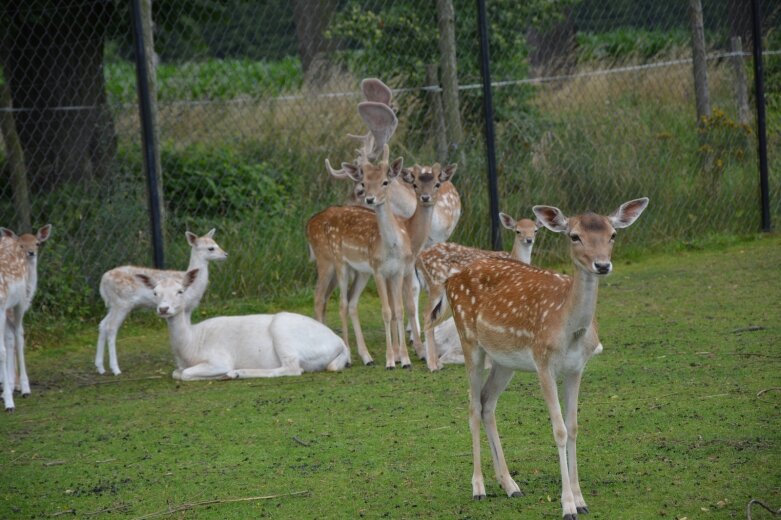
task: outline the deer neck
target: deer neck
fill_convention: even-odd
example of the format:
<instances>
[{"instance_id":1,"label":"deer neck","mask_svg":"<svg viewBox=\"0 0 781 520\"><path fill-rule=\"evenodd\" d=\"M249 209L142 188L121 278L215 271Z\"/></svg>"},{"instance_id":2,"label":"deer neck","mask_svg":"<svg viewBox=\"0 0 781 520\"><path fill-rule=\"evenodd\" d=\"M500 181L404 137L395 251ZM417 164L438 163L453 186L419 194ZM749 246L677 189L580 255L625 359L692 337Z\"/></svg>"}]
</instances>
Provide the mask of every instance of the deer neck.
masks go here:
<instances>
[{"instance_id":1,"label":"deer neck","mask_svg":"<svg viewBox=\"0 0 781 520\"><path fill-rule=\"evenodd\" d=\"M512 250L510 254L511 258L522 261L527 264L531 264L531 257L532 249L533 245L527 245L518 240L517 239L514 243Z\"/></svg>"},{"instance_id":2,"label":"deer neck","mask_svg":"<svg viewBox=\"0 0 781 520\"><path fill-rule=\"evenodd\" d=\"M430 234L434 209L435 205L425 205L417 204L415 212L411 218L405 222L405 224L410 241L413 255L417 256L422 249Z\"/></svg>"},{"instance_id":3,"label":"deer neck","mask_svg":"<svg viewBox=\"0 0 781 520\"><path fill-rule=\"evenodd\" d=\"M598 293L599 279L596 274L589 273L581 269L576 267L566 307L568 313L568 317L565 323L568 335L573 334L579 336L588 329L594 319Z\"/></svg>"},{"instance_id":4,"label":"deer neck","mask_svg":"<svg viewBox=\"0 0 781 520\"><path fill-rule=\"evenodd\" d=\"M406 233L393 213L391 206L387 201L376 207L375 210L380 236L388 254L394 249L401 248L405 241L409 240Z\"/></svg>"},{"instance_id":5,"label":"deer neck","mask_svg":"<svg viewBox=\"0 0 781 520\"><path fill-rule=\"evenodd\" d=\"M200 255L198 254L197 250L193 249L190 258L187 270L191 270L197 268L201 270L203 276L208 276L208 261Z\"/></svg>"},{"instance_id":6,"label":"deer neck","mask_svg":"<svg viewBox=\"0 0 781 520\"><path fill-rule=\"evenodd\" d=\"M26 286L26 292L27 304L29 305L36 291L37 287L37 259L28 262L28 268Z\"/></svg>"},{"instance_id":7,"label":"deer neck","mask_svg":"<svg viewBox=\"0 0 781 520\"><path fill-rule=\"evenodd\" d=\"M173 352L177 359L177 365L182 353L188 349L188 346L192 344L193 330L189 313L182 311L166 319L169 331L169 337Z\"/></svg>"}]
</instances>

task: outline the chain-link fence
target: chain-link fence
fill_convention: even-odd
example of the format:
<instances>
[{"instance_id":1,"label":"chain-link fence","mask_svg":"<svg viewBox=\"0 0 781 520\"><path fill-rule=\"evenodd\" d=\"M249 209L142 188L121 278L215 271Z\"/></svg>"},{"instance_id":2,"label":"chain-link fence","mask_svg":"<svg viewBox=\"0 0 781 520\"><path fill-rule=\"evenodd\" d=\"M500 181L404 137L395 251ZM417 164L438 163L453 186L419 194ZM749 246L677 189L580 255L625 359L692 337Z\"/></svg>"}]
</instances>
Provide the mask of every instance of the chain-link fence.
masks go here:
<instances>
[{"instance_id":1,"label":"chain-link fence","mask_svg":"<svg viewBox=\"0 0 781 520\"><path fill-rule=\"evenodd\" d=\"M354 158L355 142L345 136L366 131L356 111L362 77L379 77L392 87L400 123L391 143L392 156L403 155L406 163L459 162L454 182L462 195L463 215L452 240L482 247L491 245L477 12L475 0L301 0L287 1L209 0L194 3L157 0L151 6L157 134L164 212L165 255L168 267L185 268L189 252L183 232L217 229L216 240L231 254L228 262L213 270L210 298L266 297L312 288L315 273L305 246L304 223L314 212L343 200L352 187L326 175L324 158L337 162ZM689 3L678 0L487 0L500 209L517 217L530 217L532 204L553 204L568 212L609 211L630 198L649 195L652 204L641 225L622 237L622 249L644 250L694 240L705 235L748 233L760 227L750 0L701 0L708 111L698 118L704 87L695 87L692 57L698 33ZM129 2L106 0L5 2L0 10L3 99L1 108L3 147L0 157L0 224L22 231L52 221L55 232L40 263L41 287L38 304L50 313L82 314L94 308L101 273L123 263L151 264L151 244ZM771 0L762 0L771 173L781 169L781 5ZM562 242L542 232L537 250L540 263L562 259ZM772 218L781 218L781 189L777 173L770 178Z\"/></svg>"}]
</instances>

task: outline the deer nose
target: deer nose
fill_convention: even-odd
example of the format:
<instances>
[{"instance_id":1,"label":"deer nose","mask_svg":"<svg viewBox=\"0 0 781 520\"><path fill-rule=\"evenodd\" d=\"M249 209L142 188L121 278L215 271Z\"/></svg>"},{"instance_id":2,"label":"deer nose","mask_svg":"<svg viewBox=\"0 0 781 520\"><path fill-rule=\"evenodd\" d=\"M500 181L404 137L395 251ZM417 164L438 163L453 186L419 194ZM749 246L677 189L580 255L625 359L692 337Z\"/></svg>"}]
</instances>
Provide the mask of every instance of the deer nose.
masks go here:
<instances>
[{"instance_id":1,"label":"deer nose","mask_svg":"<svg viewBox=\"0 0 781 520\"><path fill-rule=\"evenodd\" d=\"M597 273L602 275L607 274L611 271L612 267L612 262L594 262L594 268Z\"/></svg>"},{"instance_id":2,"label":"deer nose","mask_svg":"<svg viewBox=\"0 0 781 520\"><path fill-rule=\"evenodd\" d=\"M367 196L365 199L366 204L367 204L371 205L375 203L375 197L373 196Z\"/></svg>"},{"instance_id":3,"label":"deer nose","mask_svg":"<svg viewBox=\"0 0 781 520\"><path fill-rule=\"evenodd\" d=\"M169 310L169 307L167 306L162 306L158 307L158 314L163 315L167 315Z\"/></svg>"},{"instance_id":4,"label":"deer nose","mask_svg":"<svg viewBox=\"0 0 781 520\"><path fill-rule=\"evenodd\" d=\"M420 196L422 202L430 202L431 200L431 195L427 194L424 194Z\"/></svg>"},{"instance_id":5,"label":"deer nose","mask_svg":"<svg viewBox=\"0 0 781 520\"><path fill-rule=\"evenodd\" d=\"M526 238L525 240L526 244L530 244L529 245L533 244L534 240L533 238Z\"/></svg>"}]
</instances>

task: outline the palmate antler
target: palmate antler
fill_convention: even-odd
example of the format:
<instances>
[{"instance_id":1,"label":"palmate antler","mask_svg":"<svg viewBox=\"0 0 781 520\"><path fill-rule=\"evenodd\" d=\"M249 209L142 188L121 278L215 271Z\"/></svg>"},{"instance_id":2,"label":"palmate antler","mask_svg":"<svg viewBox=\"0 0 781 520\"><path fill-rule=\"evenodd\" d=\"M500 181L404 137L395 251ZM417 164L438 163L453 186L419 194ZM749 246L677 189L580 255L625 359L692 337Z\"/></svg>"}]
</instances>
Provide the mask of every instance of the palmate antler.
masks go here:
<instances>
[{"instance_id":1,"label":"palmate antler","mask_svg":"<svg viewBox=\"0 0 781 520\"><path fill-rule=\"evenodd\" d=\"M358 104L358 110L359 114L369 128L369 132L363 135L348 134L348 137L359 140L361 144L356 151L357 157L353 164L361 164L377 160L397 128L398 120L391 106L392 96L392 90L380 80L375 78L366 78L361 83L361 89L367 100ZM333 177L342 178L346 176L344 166L339 170L335 170L326 158L326 168Z\"/></svg>"}]
</instances>

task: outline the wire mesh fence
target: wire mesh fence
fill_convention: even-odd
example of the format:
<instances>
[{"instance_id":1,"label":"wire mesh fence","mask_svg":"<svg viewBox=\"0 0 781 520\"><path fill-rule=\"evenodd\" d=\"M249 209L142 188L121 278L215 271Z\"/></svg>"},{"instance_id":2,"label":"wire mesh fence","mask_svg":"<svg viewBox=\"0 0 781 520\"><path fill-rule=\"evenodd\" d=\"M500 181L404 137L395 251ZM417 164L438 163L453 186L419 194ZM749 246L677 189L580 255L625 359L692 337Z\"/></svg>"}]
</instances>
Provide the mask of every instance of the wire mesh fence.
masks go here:
<instances>
[{"instance_id":1,"label":"wire mesh fence","mask_svg":"<svg viewBox=\"0 0 781 520\"><path fill-rule=\"evenodd\" d=\"M161 0L151 3L154 73L167 267L185 268L189 251L183 233L218 229L215 237L231 258L213 271L209 298L268 297L311 289L316 274L307 254L303 225L314 212L345 200L352 187L328 176L323 163L352 160L356 143L346 135L366 132L356 110L362 77L379 77L393 88L399 126L390 143L392 156L403 156L406 163L458 162L454 183L462 197L462 217L451 241L489 248L490 223L476 6L474 0L309 0L254 2L242 0L179 2ZM700 2L573 0L519 2L487 0L500 209L516 217L530 217L532 204L553 204L567 212L610 211L627 199L648 195L652 205L641 226L626 233L622 251L666 247L713 234L739 234L758 230L759 215L750 0L701 0L709 111L698 119L699 90L694 85L691 5ZM41 282L37 305L54 314L84 314L94 311L100 274L119 264L152 262L130 9L127 2L33 0L0 7L0 23L7 28L0 44L3 83L0 224L22 231L52 221L55 233L40 264ZM771 172L779 172L781 136L781 9L775 1L762 0ZM543 232L536 248L539 263L563 259L561 242ZM771 179L772 216L781 217L781 187L776 173Z\"/></svg>"}]
</instances>

